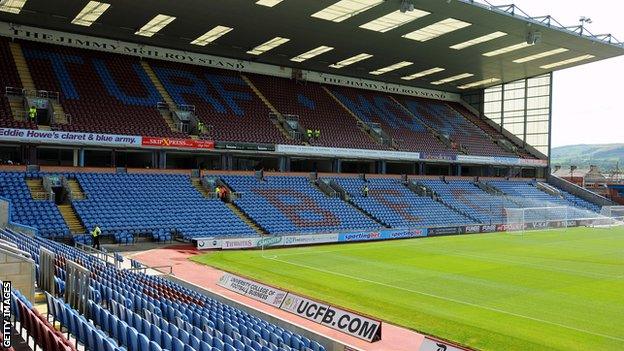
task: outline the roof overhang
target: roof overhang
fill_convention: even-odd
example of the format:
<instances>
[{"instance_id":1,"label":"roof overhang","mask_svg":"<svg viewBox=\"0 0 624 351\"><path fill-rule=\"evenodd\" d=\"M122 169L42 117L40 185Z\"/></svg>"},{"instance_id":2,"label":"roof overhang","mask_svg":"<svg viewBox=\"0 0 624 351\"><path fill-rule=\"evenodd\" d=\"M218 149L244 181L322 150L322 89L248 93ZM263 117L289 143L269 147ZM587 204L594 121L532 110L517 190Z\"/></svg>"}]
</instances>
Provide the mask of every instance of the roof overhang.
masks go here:
<instances>
[{"instance_id":1,"label":"roof overhang","mask_svg":"<svg viewBox=\"0 0 624 351\"><path fill-rule=\"evenodd\" d=\"M400 9L401 0L387 0L339 22L311 16L339 1L337 0L284 0L271 7L257 4L250 0L207 1L199 0L146 0L140 1L100 0L111 5L89 26L72 24L72 20L82 11L89 1L27 0L19 14L0 12L0 21L46 28L54 30L256 62L450 92L461 92L540 75L556 70L623 55L624 47L610 37L602 36L589 37L579 28L569 30L562 28L551 17L527 18L505 8L477 5L461 0L412 0L414 7L420 11L417 18L384 32L370 30L376 25L365 25ZM136 35L138 31L159 14L176 17L150 36ZM190 44L217 26L233 29L209 38L204 46ZM324 46L333 48L299 62L290 59ZM290 39L259 53L253 49L277 37ZM373 56L348 65L336 68L336 63L362 53ZM537 43L506 52L502 49L523 43L536 34L541 37ZM457 27L445 34L429 38L449 28L437 24L450 18L461 22L446 24ZM409 80L402 78L437 67L445 69ZM456 45L478 39L478 43L458 49ZM557 66L552 64L581 57L585 59ZM496 32L503 33L491 38L486 36ZM459 76L464 78L450 80L446 78Z\"/></svg>"}]
</instances>

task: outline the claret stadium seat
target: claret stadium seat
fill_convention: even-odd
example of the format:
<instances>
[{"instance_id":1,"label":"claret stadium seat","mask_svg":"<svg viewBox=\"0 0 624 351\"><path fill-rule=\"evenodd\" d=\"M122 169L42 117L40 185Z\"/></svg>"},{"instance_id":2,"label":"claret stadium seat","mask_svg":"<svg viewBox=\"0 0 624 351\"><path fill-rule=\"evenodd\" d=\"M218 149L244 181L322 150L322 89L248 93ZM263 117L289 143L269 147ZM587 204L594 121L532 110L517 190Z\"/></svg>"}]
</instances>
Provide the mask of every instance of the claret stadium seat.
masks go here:
<instances>
[{"instance_id":1,"label":"claret stadium seat","mask_svg":"<svg viewBox=\"0 0 624 351\"><path fill-rule=\"evenodd\" d=\"M309 141L311 145L319 146L364 149L388 149L377 143L357 126L357 120L333 99L323 88L320 84L309 82L300 82L283 78L259 75L248 75L255 85L280 113L298 116L303 129L320 130L320 138Z\"/></svg>"},{"instance_id":2,"label":"claret stadium seat","mask_svg":"<svg viewBox=\"0 0 624 351\"><path fill-rule=\"evenodd\" d=\"M158 111L156 105L164 100L141 66L139 59L133 56L121 55L23 41L22 48L37 90L58 91L64 112L71 115L70 124L55 124L54 128L61 130L167 137L182 137L186 134L172 131Z\"/></svg>"},{"instance_id":3,"label":"claret stadium seat","mask_svg":"<svg viewBox=\"0 0 624 351\"><path fill-rule=\"evenodd\" d=\"M235 191L242 195L235 202L245 213L271 234L279 235L332 232L341 231L367 230L380 228L382 225L369 218L337 197L329 197L323 193L312 184L307 177L299 176L267 176L263 181L251 176L230 175L221 178Z\"/></svg>"},{"instance_id":4,"label":"claret stadium seat","mask_svg":"<svg viewBox=\"0 0 624 351\"><path fill-rule=\"evenodd\" d=\"M449 149L430 132L424 124L410 115L398 104L386 94L351 88L331 86L326 87L348 108L365 123L378 123L386 133L396 141L400 150L418 152L426 152L438 154L445 153L457 153Z\"/></svg>"},{"instance_id":5,"label":"claret stadium seat","mask_svg":"<svg viewBox=\"0 0 624 351\"><path fill-rule=\"evenodd\" d=\"M283 135L271 121L269 114L270 110L253 91L237 72L183 64L178 64L162 61L149 61L152 68L176 104L181 105L193 105L197 116L210 130L208 137L217 141L232 142L247 142L289 144L294 142Z\"/></svg>"},{"instance_id":6,"label":"claret stadium seat","mask_svg":"<svg viewBox=\"0 0 624 351\"><path fill-rule=\"evenodd\" d=\"M349 193L352 201L358 206L378 219L394 228L406 228L417 227L422 228L472 224L472 220L456 212L427 196L419 196L403 185L399 179L383 178L370 178L366 181L353 177L334 177L333 180ZM365 185L369 188L368 196L364 196L363 189Z\"/></svg>"}]
</instances>

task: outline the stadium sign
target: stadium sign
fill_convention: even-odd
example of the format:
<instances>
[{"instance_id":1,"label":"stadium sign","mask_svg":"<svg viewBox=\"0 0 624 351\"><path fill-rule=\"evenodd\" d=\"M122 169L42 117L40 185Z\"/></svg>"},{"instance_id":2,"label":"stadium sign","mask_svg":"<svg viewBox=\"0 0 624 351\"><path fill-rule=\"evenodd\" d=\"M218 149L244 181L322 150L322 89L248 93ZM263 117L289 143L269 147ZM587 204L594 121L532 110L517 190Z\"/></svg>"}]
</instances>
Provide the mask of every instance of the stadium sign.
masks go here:
<instances>
[{"instance_id":1,"label":"stadium sign","mask_svg":"<svg viewBox=\"0 0 624 351\"><path fill-rule=\"evenodd\" d=\"M430 228L428 231L428 236L454 235L461 234L463 228L459 227L440 227L438 228Z\"/></svg>"},{"instance_id":2,"label":"stadium sign","mask_svg":"<svg viewBox=\"0 0 624 351\"><path fill-rule=\"evenodd\" d=\"M295 236L287 236L283 237L282 245L285 246L308 245L313 244L334 243L339 241L339 234L335 233L331 234L314 234Z\"/></svg>"},{"instance_id":3,"label":"stadium sign","mask_svg":"<svg viewBox=\"0 0 624 351\"><path fill-rule=\"evenodd\" d=\"M420 160L420 154L416 152L386 151L380 150L356 149L306 146L290 145L281 145L277 145L275 150L279 153L296 156L328 157L331 158L346 158L369 159L385 159L392 160L415 161Z\"/></svg>"},{"instance_id":4,"label":"stadium sign","mask_svg":"<svg viewBox=\"0 0 624 351\"><path fill-rule=\"evenodd\" d=\"M462 163L466 163L499 165L518 166L524 166L543 167L547 166L547 160L529 159L506 157L491 157L485 156L463 155L457 155L456 158L457 162Z\"/></svg>"},{"instance_id":5,"label":"stadium sign","mask_svg":"<svg viewBox=\"0 0 624 351\"><path fill-rule=\"evenodd\" d=\"M311 300L301 296L289 293L282 305L281 309L317 323L363 340L370 342L381 340L381 321L371 319L367 317L322 303Z\"/></svg>"},{"instance_id":6,"label":"stadium sign","mask_svg":"<svg viewBox=\"0 0 624 351\"><path fill-rule=\"evenodd\" d=\"M444 342L427 337L426 336L418 351L461 351L466 350L451 345Z\"/></svg>"},{"instance_id":7,"label":"stadium sign","mask_svg":"<svg viewBox=\"0 0 624 351\"><path fill-rule=\"evenodd\" d=\"M12 141L26 143L51 144L74 145L102 146L117 147L141 147L142 143L142 137L138 136L95 133L69 132L65 131L41 130L18 129L12 128L0 128L0 141Z\"/></svg>"},{"instance_id":8,"label":"stadium sign","mask_svg":"<svg viewBox=\"0 0 624 351\"><path fill-rule=\"evenodd\" d=\"M217 285L266 304L279 308L282 304L287 295L287 292L247 279L243 278L227 273L226 273L218 280Z\"/></svg>"},{"instance_id":9,"label":"stadium sign","mask_svg":"<svg viewBox=\"0 0 624 351\"><path fill-rule=\"evenodd\" d=\"M141 145L145 147L171 148L180 149L214 149L214 142L209 140L181 139L174 138L152 137L142 137Z\"/></svg>"}]
</instances>

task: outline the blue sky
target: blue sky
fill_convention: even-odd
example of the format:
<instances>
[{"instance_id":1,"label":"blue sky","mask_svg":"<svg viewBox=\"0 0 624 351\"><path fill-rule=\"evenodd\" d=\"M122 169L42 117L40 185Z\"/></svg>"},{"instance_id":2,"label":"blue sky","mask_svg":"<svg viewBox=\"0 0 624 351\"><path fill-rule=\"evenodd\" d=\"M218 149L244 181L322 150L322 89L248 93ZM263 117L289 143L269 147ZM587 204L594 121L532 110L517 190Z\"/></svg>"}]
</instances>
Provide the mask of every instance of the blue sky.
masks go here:
<instances>
[{"instance_id":1,"label":"blue sky","mask_svg":"<svg viewBox=\"0 0 624 351\"><path fill-rule=\"evenodd\" d=\"M624 81L624 56L555 72L554 78L552 147L575 144L612 143L624 143L624 92L622 88ZM510 1L492 0L491 3L498 5L513 3L532 16L551 15L565 26L577 25L580 16L590 17L593 22L586 27L594 34L612 33L619 40L624 41L624 1L620 0L547 0L516 0Z\"/></svg>"}]
</instances>

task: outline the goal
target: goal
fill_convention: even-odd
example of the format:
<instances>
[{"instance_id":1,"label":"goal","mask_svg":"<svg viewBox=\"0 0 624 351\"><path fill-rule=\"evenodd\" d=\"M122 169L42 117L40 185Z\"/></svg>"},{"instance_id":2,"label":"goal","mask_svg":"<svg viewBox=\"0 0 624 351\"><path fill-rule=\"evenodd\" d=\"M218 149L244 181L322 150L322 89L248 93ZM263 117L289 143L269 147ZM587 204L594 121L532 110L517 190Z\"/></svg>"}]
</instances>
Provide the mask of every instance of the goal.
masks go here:
<instances>
[{"instance_id":1,"label":"goal","mask_svg":"<svg viewBox=\"0 0 624 351\"><path fill-rule=\"evenodd\" d=\"M623 224L622 217L618 218L617 215L624 216L624 206L615 206L622 209L603 209L604 213L599 213L577 207L568 206L545 207L509 208L505 208L505 218L506 230L509 232L522 234L525 230L542 229L564 228L576 226L601 227L607 227ZM615 214L616 216L608 215L609 214Z\"/></svg>"},{"instance_id":2,"label":"goal","mask_svg":"<svg viewBox=\"0 0 624 351\"><path fill-rule=\"evenodd\" d=\"M624 221L624 206L603 206L601 210L601 215L613 219L617 221Z\"/></svg>"}]
</instances>

